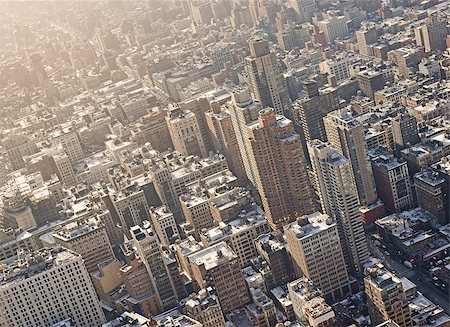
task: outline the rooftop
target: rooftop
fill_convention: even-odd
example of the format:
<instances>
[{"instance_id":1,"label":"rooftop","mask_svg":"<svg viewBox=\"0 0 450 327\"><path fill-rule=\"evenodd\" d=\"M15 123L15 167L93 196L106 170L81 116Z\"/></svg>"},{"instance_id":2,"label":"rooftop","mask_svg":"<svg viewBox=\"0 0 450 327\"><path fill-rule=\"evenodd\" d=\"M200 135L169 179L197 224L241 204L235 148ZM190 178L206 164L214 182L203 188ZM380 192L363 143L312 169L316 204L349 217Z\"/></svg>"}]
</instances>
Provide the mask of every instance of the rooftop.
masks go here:
<instances>
[{"instance_id":1,"label":"rooftop","mask_svg":"<svg viewBox=\"0 0 450 327\"><path fill-rule=\"evenodd\" d=\"M222 262L232 260L237 258L237 256L231 248L224 242L221 242L216 244L198 252L190 256L190 260L197 265L204 265L204 268L207 270L213 269L219 266Z\"/></svg>"},{"instance_id":2,"label":"rooftop","mask_svg":"<svg viewBox=\"0 0 450 327\"><path fill-rule=\"evenodd\" d=\"M285 227L285 229L295 233L298 239L304 239L320 233L336 225L334 221L327 215L317 212L312 214L300 217L295 221Z\"/></svg>"},{"instance_id":3,"label":"rooftop","mask_svg":"<svg viewBox=\"0 0 450 327\"><path fill-rule=\"evenodd\" d=\"M58 231L53 234L53 238L54 237L58 238L64 241L68 241L73 240L88 234L99 229L103 227L103 223L101 221L98 217L92 217L85 220L77 221L72 222L64 226Z\"/></svg>"},{"instance_id":4,"label":"rooftop","mask_svg":"<svg viewBox=\"0 0 450 327\"><path fill-rule=\"evenodd\" d=\"M42 249L38 251L32 252L19 251L17 256L11 257L0 262L0 289L9 287L12 284L17 283L47 270L57 267L80 257L79 255L69 251L60 247L56 247L51 249Z\"/></svg>"}]
</instances>

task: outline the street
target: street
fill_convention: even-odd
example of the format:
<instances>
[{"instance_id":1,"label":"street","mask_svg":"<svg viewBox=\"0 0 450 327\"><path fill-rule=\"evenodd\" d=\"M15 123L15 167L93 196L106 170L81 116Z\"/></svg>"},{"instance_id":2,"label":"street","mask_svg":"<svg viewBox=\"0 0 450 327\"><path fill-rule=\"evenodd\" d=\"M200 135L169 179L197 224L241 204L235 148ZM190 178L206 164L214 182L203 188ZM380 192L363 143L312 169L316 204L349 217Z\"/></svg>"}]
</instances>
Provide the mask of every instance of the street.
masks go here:
<instances>
[{"instance_id":1,"label":"street","mask_svg":"<svg viewBox=\"0 0 450 327\"><path fill-rule=\"evenodd\" d=\"M444 309L447 314L450 314L449 296L435 286L430 277L419 271L407 268L403 263L396 260L390 256L386 255L381 249L376 246L370 238L368 240L369 250L373 256L381 260L385 266L399 277L406 277L417 286L417 290L430 300Z\"/></svg>"}]
</instances>

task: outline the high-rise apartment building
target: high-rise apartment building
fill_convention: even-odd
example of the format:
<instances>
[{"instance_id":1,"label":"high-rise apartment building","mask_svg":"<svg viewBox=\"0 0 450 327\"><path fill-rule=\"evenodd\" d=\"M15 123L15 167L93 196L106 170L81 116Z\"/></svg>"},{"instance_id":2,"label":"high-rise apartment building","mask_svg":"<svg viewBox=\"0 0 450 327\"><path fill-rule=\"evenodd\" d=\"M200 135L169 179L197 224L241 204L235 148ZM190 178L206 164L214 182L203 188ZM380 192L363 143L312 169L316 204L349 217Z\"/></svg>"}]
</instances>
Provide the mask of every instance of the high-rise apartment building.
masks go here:
<instances>
[{"instance_id":1,"label":"high-rise apartment building","mask_svg":"<svg viewBox=\"0 0 450 327\"><path fill-rule=\"evenodd\" d=\"M134 128L130 131L134 140L138 145L142 145L150 141L153 149L162 152L166 151L173 146L169 130L166 121L167 111L157 108L152 108L148 114L142 117L134 124Z\"/></svg>"},{"instance_id":2,"label":"high-rise apartment building","mask_svg":"<svg viewBox=\"0 0 450 327\"><path fill-rule=\"evenodd\" d=\"M269 107L273 108L277 114L286 114L285 111L289 105L289 100L287 90L280 66L274 53L270 51L268 40L257 39L250 42L250 49L251 55L245 58L245 63L248 76L251 93L253 98L261 102L261 104L264 108Z\"/></svg>"},{"instance_id":3,"label":"high-rise apartment building","mask_svg":"<svg viewBox=\"0 0 450 327\"><path fill-rule=\"evenodd\" d=\"M419 47L404 47L402 48L396 49L388 52L388 59L394 62L398 67L399 72L401 77L405 78L409 78L414 72L417 68L418 65L421 61L425 55L423 48Z\"/></svg>"},{"instance_id":4,"label":"high-rise apartment building","mask_svg":"<svg viewBox=\"0 0 450 327\"><path fill-rule=\"evenodd\" d=\"M226 223L220 222L218 226L202 232L201 231L200 238L204 246L210 246L225 241L237 256L242 268L248 266L250 259L257 254L254 241L258 235L269 232L269 229L264 214L255 210L248 211L244 209L238 216L237 218Z\"/></svg>"},{"instance_id":5,"label":"high-rise apartment building","mask_svg":"<svg viewBox=\"0 0 450 327\"><path fill-rule=\"evenodd\" d=\"M275 114L274 110L267 108L260 111L259 120L247 126L248 130L248 147L251 151L248 159L253 167L253 171L256 172L256 187L261 197L263 206L270 226L274 230L283 228L282 226L295 220L295 218L314 211L314 204L312 200L312 189L306 167L306 163L300 138L294 131L292 122L283 116Z\"/></svg>"},{"instance_id":6,"label":"high-rise apartment building","mask_svg":"<svg viewBox=\"0 0 450 327\"><path fill-rule=\"evenodd\" d=\"M301 22L310 22L312 17L314 13L319 11L319 10L315 1L313 0L290 0L291 6L295 11L297 13L298 17Z\"/></svg>"},{"instance_id":7,"label":"high-rise apartment building","mask_svg":"<svg viewBox=\"0 0 450 327\"><path fill-rule=\"evenodd\" d=\"M156 234L151 227L149 222L145 221L142 226L133 226L130 230L131 235L137 249L137 253L145 265L149 274L150 274L153 286L153 289L157 295L160 306L166 310L175 307L178 303L173 283L161 247L160 243Z\"/></svg>"},{"instance_id":8,"label":"high-rise apartment building","mask_svg":"<svg viewBox=\"0 0 450 327\"><path fill-rule=\"evenodd\" d=\"M310 154L317 188L323 212L335 220L337 224L345 258L349 273L356 274L360 276L363 274L363 264L368 260L369 256L368 249L363 226L360 218L358 194L351 165L349 160L325 143L315 139L311 144L310 149Z\"/></svg>"},{"instance_id":9,"label":"high-rise apartment building","mask_svg":"<svg viewBox=\"0 0 450 327\"><path fill-rule=\"evenodd\" d=\"M357 31L356 32L356 38L359 52L360 56L369 57L374 55L370 53L368 45L370 45L377 42L378 38L377 30L372 26L364 26L364 27Z\"/></svg>"},{"instance_id":10,"label":"high-rise apartment building","mask_svg":"<svg viewBox=\"0 0 450 327\"><path fill-rule=\"evenodd\" d=\"M85 265L88 272L91 273L97 270L97 266L104 262L114 260L114 254L105 227L98 217L92 217L87 219L69 223L53 233L52 235L56 243L82 256Z\"/></svg>"},{"instance_id":11,"label":"high-rise apartment building","mask_svg":"<svg viewBox=\"0 0 450 327\"><path fill-rule=\"evenodd\" d=\"M192 267L193 277L198 285L202 288L212 286L215 290L224 315L232 311L241 307L250 301L250 297L246 286L243 273L237 256L229 246L224 242L219 243L193 254L189 257Z\"/></svg>"},{"instance_id":12,"label":"high-rise apartment building","mask_svg":"<svg viewBox=\"0 0 450 327\"><path fill-rule=\"evenodd\" d=\"M133 184L123 188L121 191L116 191L110 188L106 189L105 195L101 198L108 209L109 209L114 220L119 223L124 233L128 233L129 228L133 226L141 223L149 218L148 213L149 206L143 189L137 185Z\"/></svg>"},{"instance_id":13,"label":"high-rise apartment building","mask_svg":"<svg viewBox=\"0 0 450 327\"><path fill-rule=\"evenodd\" d=\"M179 103L179 107L183 110L188 110L192 112L195 116L197 120L197 123L199 127L203 142L205 148L207 153L213 150L211 142L211 138L208 129L206 117L206 114L211 108L209 100L205 97L199 97L201 98L186 100Z\"/></svg>"},{"instance_id":14,"label":"high-rise apartment building","mask_svg":"<svg viewBox=\"0 0 450 327\"><path fill-rule=\"evenodd\" d=\"M194 155L202 158L207 156L207 152L199 125L195 114L188 109L184 110L180 108L174 108L169 112L169 116L166 118L169 130L175 150L184 155Z\"/></svg>"},{"instance_id":15,"label":"high-rise apartment building","mask_svg":"<svg viewBox=\"0 0 450 327\"><path fill-rule=\"evenodd\" d=\"M182 212L186 222L191 225L197 235L204 229L211 228L214 224L214 220L210 208L210 199L208 195L203 192L203 190L193 190L189 190L186 194L184 194L180 197L180 201Z\"/></svg>"},{"instance_id":16,"label":"high-rise apartment building","mask_svg":"<svg viewBox=\"0 0 450 327\"><path fill-rule=\"evenodd\" d=\"M252 99L249 90L245 88L233 90L231 95L232 100L225 105L228 112L230 112L232 122L237 139L237 143L239 148L241 159L243 163L246 175L251 184L256 187L256 172L248 159L250 156L251 150L247 141L248 137L248 130L247 126L257 120L259 116L259 112L262 108L261 103Z\"/></svg>"},{"instance_id":17,"label":"high-rise apartment building","mask_svg":"<svg viewBox=\"0 0 450 327\"><path fill-rule=\"evenodd\" d=\"M324 90L320 92L316 81L306 81L302 84L304 85L305 96L294 103L294 119L297 125L301 126L303 135L306 142L309 142L315 139L326 141L326 134L323 119L327 114L335 110L339 109L340 103L337 90L332 88Z\"/></svg>"},{"instance_id":18,"label":"high-rise apartment building","mask_svg":"<svg viewBox=\"0 0 450 327\"><path fill-rule=\"evenodd\" d=\"M446 48L446 39L448 34L447 21L446 17L441 17L438 13L434 13L427 17L424 24L416 28L415 31L416 44L425 48L425 52L438 51L444 51Z\"/></svg>"},{"instance_id":19,"label":"high-rise apartment building","mask_svg":"<svg viewBox=\"0 0 450 327\"><path fill-rule=\"evenodd\" d=\"M310 215L301 217L284 228L285 235L288 247L294 262L294 266L299 276L303 275L314 283L323 292L326 299L334 301L345 296L350 291L349 286L349 279L336 223L327 215L317 212Z\"/></svg>"},{"instance_id":20,"label":"high-rise apartment building","mask_svg":"<svg viewBox=\"0 0 450 327\"><path fill-rule=\"evenodd\" d=\"M211 103L211 110L205 114L207 124L213 147L218 152L224 154L228 161L230 169L238 179L240 184L244 185L247 179L243 161L239 149L238 137L234 128L231 114L227 109L226 105L222 107L217 103Z\"/></svg>"},{"instance_id":21,"label":"high-rise apartment building","mask_svg":"<svg viewBox=\"0 0 450 327\"><path fill-rule=\"evenodd\" d=\"M128 122L133 122L140 118L144 116L148 113L147 110L149 107L147 100L142 94L138 93L132 95L125 94L119 97L120 99L118 105L122 110Z\"/></svg>"},{"instance_id":22,"label":"high-rise apartment building","mask_svg":"<svg viewBox=\"0 0 450 327\"><path fill-rule=\"evenodd\" d=\"M413 326L405 292L402 285L402 281L392 273L387 270L381 263L376 266L368 269L368 276L364 279L365 291L367 297L369 314L374 325L380 324L387 320L391 320L398 324L401 327L408 327Z\"/></svg>"},{"instance_id":23,"label":"high-rise apartment building","mask_svg":"<svg viewBox=\"0 0 450 327\"><path fill-rule=\"evenodd\" d=\"M23 158L26 156L31 155L39 151L35 142L26 135L17 131L10 133L9 137L2 140L2 145L5 151L10 164L13 171L26 167Z\"/></svg>"},{"instance_id":24,"label":"high-rise apartment building","mask_svg":"<svg viewBox=\"0 0 450 327\"><path fill-rule=\"evenodd\" d=\"M56 173L62 185L69 187L73 186L77 184L76 177L69 157L66 153L61 151L60 153L57 153L52 156L52 160L55 166Z\"/></svg>"},{"instance_id":25,"label":"high-rise apartment building","mask_svg":"<svg viewBox=\"0 0 450 327\"><path fill-rule=\"evenodd\" d=\"M19 251L17 257L8 264L0 274L1 279L0 288L0 326L4 327L17 326L26 326L47 327L69 318L78 326L83 327L99 326L106 321L96 294L81 256L67 250L59 248L48 250L43 250L33 253Z\"/></svg>"},{"instance_id":26,"label":"high-rise apartment building","mask_svg":"<svg viewBox=\"0 0 450 327\"><path fill-rule=\"evenodd\" d=\"M377 202L377 195L372 170L369 159L367 145L365 142L365 129L345 108L328 114L324 119L325 127L329 144L350 161L353 171L358 192L360 204L365 206Z\"/></svg>"},{"instance_id":27,"label":"high-rise apartment building","mask_svg":"<svg viewBox=\"0 0 450 327\"><path fill-rule=\"evenodd\" d=\"M256 238L254 241L257 252L270 268L274 286L284 285L295 277L293 269L286 246L272 234L263 234Z\"/></svg>"}]
</instances>

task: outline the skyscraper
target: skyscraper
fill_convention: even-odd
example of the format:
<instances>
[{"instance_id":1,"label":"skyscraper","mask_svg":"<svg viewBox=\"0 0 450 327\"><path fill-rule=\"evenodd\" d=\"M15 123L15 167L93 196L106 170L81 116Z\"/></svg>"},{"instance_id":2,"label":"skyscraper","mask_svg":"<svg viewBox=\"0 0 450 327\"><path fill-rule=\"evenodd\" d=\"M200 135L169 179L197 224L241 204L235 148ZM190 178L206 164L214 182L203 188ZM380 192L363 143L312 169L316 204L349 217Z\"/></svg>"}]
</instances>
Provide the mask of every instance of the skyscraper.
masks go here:
<instances>
[{"instance_id":1,"label":"skyscraper","mask_svg":"<svg viewBox=\"0 0 450 327\"><path fill-rule=\"evenodd\" d=\"M257 39L250 42L250 47L251 55L245 58L245 63L247 71L251 93L253 98L261 102L263 107L270 107L274 109L277 114L284 114L289 104L289 101L287 89L281 70L280 66L274 53L270 51L268 40Z\"/></svg>"},{"instance_id":2,"label":"skyscraper","mask_svg":"<svg viewBox=\"0 0 450 327\"><path fill-rule=\"evenodd\" d=\"M254 101L251 97L248 89L244 88L240 88L233 91L231 95L232 99L225 106L226 110L230 113L234 130L236 134L239 151L247 177L254 187L256 184L255 172L253 171L253 167L248 159L250 156L250 148L247 141L248 137L248 132L247 125L257 120L259 115L259 112L262 108L260 101Z\"/></svg>"},{"instance_id":3,"label":"skyscraper","mask_svg":"<svg viewBox=\"0 0 450 327\"><path fill-rule=\"evenodd\" d=\"M362 275L363 271L363 264L368 260L369 256L368 250L363 227L359 213L359 204L358 195L351 165L349 160L325 143L315 139L311 144L310 149L311 160L314 172L316 185L318 192L323 212L336 220L347 266L350 273Z\"/></svg>"},{"instance_id":4,"label":"skyscraper","mask_svg":"<svg viewBox=\"0 0 450 327\"><path fill-rule=\"evenodd\" d=\"M307 142L317 139L324 141L326 141L326 134L323 119L327 114L335 110L339 109L340 103L337 89L332 88L319 92L318 83L315 81L308 80L308 81L303 82L305 96L295 102L293 112L294 110L294 119L297 125L301 126L304 139Z\"/></svg>"},{"instance_id":5,"label":"skyscraper","mask_svg":"<svg viewBox=\"0 0 450 327\"><path fill-rule=\"evenodd\" d=\"M240 154L237 134L235 132L231 115L226 105L222 107L217 103L211 103L211 110L205 114L209 133L211 135L212 143L216 151L225 155L228 161L231 170L238 179L240 184L244 185L247 179L243 162Z\"/></svg>"},{"instance_id":6,"label":"skyscraper","mask_svg":"<svg viewBox=\"0 0 450 327\"><path fill-rule=\"evenodd\" d=\"M293 221L297 217L314 212L314 204L312 200L313 193L307 171L305 159L299 135L294 132L293 125L291 121L283 116L277 114L270 108L261 110L257 121L248 126L248 146L250 153L248 159L253 167L256 176L255 180L270 227L275 230Z\"/></svg>"},{"instance_id":7,"label":"skyscraper","mask_svg":"<svg viewBox=\"0 0 450 327\"><path fill-rule=\"evenodd\" d=\"M372 204L377 201L377 195L371 166L368 154L367 144L365 142L365 135L364 128L345 108L328 114L324 119L325 127L329 144L350 161L353 171L358 192L360 204L365 206Z\"/></svg>"},{"instance_id":8,"label":"skyscraper","mask_svg":"<svg viewBox=\"0 0 450 327\"><path fill-rule=\"evenodd\" d=\"M402 281L389 271L381 264L380 264L375 267L369 269L367 277L364 279L365 291L367 295L369 314L374 325L379 324L390 319L396 323L401 327L408 327L413 326L406 296L402 285Z\"/></svg>"},{"instance_id":9,"label":"skyscraper","mask_svg":"<svg viewBox=\"0 0 450 327\"><path fill-rule=\"evenodd\" d=\"M176 294L173 283L170 277L169 271L164 258L157 235L152 229L149 222L145 221L142 226L133 226L130 230L132 238L136 245L139 256L145 265L153 283L153 289L156 293L159 301L160 306L167 310L176 306L177 302Z\"/></svg>"}]
</instances>

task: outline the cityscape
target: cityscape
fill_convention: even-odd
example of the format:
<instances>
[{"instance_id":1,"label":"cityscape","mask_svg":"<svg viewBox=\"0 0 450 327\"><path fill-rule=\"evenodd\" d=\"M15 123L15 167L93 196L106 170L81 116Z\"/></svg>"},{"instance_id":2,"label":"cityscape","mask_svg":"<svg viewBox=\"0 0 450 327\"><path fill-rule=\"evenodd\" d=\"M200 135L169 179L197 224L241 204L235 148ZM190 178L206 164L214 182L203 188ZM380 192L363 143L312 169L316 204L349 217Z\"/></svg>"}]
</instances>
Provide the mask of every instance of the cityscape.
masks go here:
<instances>
[{"instance_id":1,"label":"cityscape","mask_svg":"<svg viewBox=\"0 0 450 327\"><path fill-rule=\"evenodd\" d=\"M0 327L450 327L450 0L0 0Z\"/></svg>"}]
</instances>

